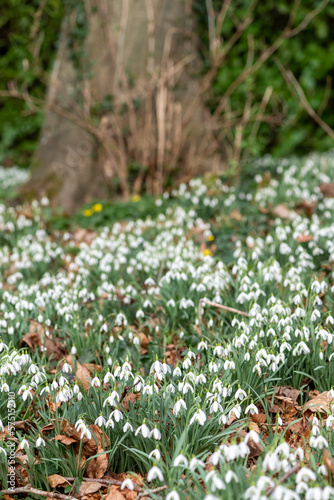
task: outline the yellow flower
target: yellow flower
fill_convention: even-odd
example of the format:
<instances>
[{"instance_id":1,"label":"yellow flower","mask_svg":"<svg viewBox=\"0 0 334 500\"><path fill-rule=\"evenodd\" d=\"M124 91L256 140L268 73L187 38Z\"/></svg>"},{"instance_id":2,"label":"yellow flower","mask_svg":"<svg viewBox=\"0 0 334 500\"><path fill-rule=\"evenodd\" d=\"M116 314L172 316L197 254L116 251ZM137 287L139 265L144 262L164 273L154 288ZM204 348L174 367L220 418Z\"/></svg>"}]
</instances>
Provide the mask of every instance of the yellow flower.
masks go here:
<instances>
[{"instance_id":1,"label":"yellow flower","mask_svg":"<svg viewBox=\"0 0 334 500\"><path fill-rule=\"evenodd\" d=\"M91 216L93 213L93 211L89 209L85 209L84 211L83 209L83 215L87 217Z\"/></svg>"},{"instance_id":2,"label":"yellow flower","mask_svg":"<svg viewBox=\"0 0 334 500\"><path fill-rule=\"evenodd\" d=\"M207 241L214 241L215 238L214 235L210 235L209 237L208 235Z\"/></svg>"},{"instance_id":3,"label":"yellow flower","mask_svg":"<svg viewBox=\"0 0 334 500\"><path fill-rule=\"evenodd\" d=\"M209 249L204 249L203 251L203 255L205 256L209 256L207 255L211 256L213 255L212 251Z\"/></svg>"},{"instance_id":4,"label":"yellow flower","mask_svg":"<svg viewBox=\"0 0 334 500\"><path fill-rule=\"evenodd\" d=\"M135 202L139 202L141 198L141 196L139 195L135 195L132 197L132 201Z\"/></svg>"},{"instance_id":5,"label":"yellow flower","mask_svg":"<svg viewBox=\"0 0 334 500\"><path fill-rule=\"evenodd\" d=\"M99 212L102 211L103 207L101 203L97 203L92 206L92 210L95 212Z\"/></svg>"}]
</instances>

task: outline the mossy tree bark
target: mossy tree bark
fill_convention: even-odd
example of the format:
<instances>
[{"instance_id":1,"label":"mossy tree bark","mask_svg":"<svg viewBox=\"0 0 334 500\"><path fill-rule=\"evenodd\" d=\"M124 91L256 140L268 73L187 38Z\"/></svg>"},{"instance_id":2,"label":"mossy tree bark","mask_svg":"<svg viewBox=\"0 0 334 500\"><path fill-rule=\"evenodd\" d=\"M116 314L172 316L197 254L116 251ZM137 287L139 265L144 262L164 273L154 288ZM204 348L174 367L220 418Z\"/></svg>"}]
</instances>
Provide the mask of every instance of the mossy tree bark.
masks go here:
<instances>
[{"instance_id":1,"label":"mossy tree bark","mask_svg":"<svg viewBox=\"0 0 334 500\"><path fill-rule=\"evenodd\" d=\"M222 156L210 133L205 108L201 102L198 77L200 70L196 49L190 0L86 0L85 9L88 25L87 36L80 46L71 39L77 20L77 12L68 12L63 21L58 52L50 78L44 123L32 170L32 178L23 188L24 193L40 197L47 195L53 204L61 205L68 213L72 213L83 203L108 196L111 186L117 178L125 198L143 182L143 176L147 175L147 184L149 192L156 194L161 190L165 168L170 172L177 169L181 176L185 174L182 165L196 175L202 170L213 170L221 167ZM92 116L92 109L111 95L118 111L111 117ZM144 167L133 188L128 185L128 163L132 160L140 162ZM151 93L145 105L145 113L134 108L135 96L143 89L142 95ZM127 117L129 124L122 122L122 106L118 105L124 99L128 103ZM83 52L82 60L74 60L73 53L79 49ZM123 129L131 128L131 135L124 141ZM148 127L147 115L151 119Z\"/></svg>"}]
</instances>

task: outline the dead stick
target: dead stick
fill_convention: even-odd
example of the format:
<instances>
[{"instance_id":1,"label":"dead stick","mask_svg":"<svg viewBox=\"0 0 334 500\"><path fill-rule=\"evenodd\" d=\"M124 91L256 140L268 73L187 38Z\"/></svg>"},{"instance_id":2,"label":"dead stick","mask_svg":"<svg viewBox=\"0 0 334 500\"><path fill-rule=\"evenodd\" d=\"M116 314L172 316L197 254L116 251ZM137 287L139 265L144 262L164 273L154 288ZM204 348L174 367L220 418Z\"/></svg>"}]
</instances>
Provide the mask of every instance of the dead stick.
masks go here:
<instances>
[{"instance_id":1,"label":"dead stick","mask_svg":"<svg viewBox=\"0 0 334 500\"><path fill-rule=\"evenodd\" d=\"M249 317L249 314L243 311L238 310L234 308L216 303L204 298L203 298L199 300L199 308L198 312L199 320L199 331L201 336L202 316L203 313L202 308L202 303L204 303L221 309L228 312L233 312L244 316Z\"/></svg>"},{"instance_id":2,"label":"dead stick","mask_svg":"<svg viewBox=\"0 0 334 500\"><path fill-rule=\"evenodd\" d=\"M86 482L95 482L100 483L106 485L113 485L120 486L122 485L122 481L113 479L107 479L89 478L83 477L82 480ZM143 491L143 487L140 487L136 485L134 485L134 490L139 492ZM63 478L67 481L75 481L76 479L77 478L71 477L65 477Z\"/></svg>"},{"instance_id":3,"label":"dead stick","mask_svg":"<svg viewBox=\"0 0 334 500\"><path fill-rule=\"evenodd\" d=\"M55 492L44 491L33 488L26 486L27 487L22 487L5 490L0 490L0 494L5 495L5 494L10 495L22 493L26 493L33 494L39 496L59 499L62 500L77 500L76 498L71 496L62 494Z\"/></svg>"},{"instance_id":4,"label":"dead stick","mask_svg":"<svg viewBox=\"0 0 334 500\"><path fill-rule=\"evenodd\" d=\"M150 490L145 490L140 493L139 494L137 497L138 500L146 496L150 496L151 494L155 494L168 488L168 486L167 485L163 485L165 486L158 487L154 489Z\"/></svg>"},{"instance_id":5,"label":"dead stick","mask_svg":"<svg viewBox=\"0 0 334 500\"><path fill-rule=\"evenodd\" d=\"M296 463L289 471L287 471L275 485L267 490L266 495L268 497L273 493L277 486L283 484L289 477L295 473L297 473L300 468L301 468L301 464L300 463Z\"/></svg>"}]
</instances>

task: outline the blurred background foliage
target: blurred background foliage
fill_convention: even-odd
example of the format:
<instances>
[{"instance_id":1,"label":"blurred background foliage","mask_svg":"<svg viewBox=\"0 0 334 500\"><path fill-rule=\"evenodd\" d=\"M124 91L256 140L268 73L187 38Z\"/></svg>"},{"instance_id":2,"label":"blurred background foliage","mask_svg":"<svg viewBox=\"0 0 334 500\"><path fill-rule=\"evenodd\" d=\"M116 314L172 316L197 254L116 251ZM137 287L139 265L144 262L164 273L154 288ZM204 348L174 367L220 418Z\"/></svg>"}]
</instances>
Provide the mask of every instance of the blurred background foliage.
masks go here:
<instances>
[{"instance_id":1,"label":"blurred background foliage","mask_svg":"<svg viewBox=\"0 0 334 500\"><path fill-rule=\"evenodd\" d=\"M82 5L82 0L8 0L0 6L0 90L6 89L13 81L22 89L27 89L32 95L43 98L46 92L47 76L55 56L64 8ZM239 86L232 96L230 102L232 110L243 110L246 96L251 95L254 102L260 102L268 85L274 88L267 110L276 118L275 123L261 123L257 137L253 140L249 129L244 132L243 145L253 157L269 152L275 156L301 155L313 150L323 151L332 147L332 140L304 111L294 93L287 84L274 58L270 58L256 73ZM333 98L332 80L334 76L333 62L334 58L334 2L331 0L322 12L314 18L308 27L297 36L286 40L275 54L276 58L295 75L311 105L329 126L334 127ZM254 12L254 19L234 46L219 71L209 94L207 104L213 112L221 97L245 66L249 52L249 40L254 40L254 59L266 47L273 43L284 28L291 12L292 2L288 0L265 0L257 3ZM33 106L16 99L0 100L0 164L7 166L13 165L28 166L37 141L43 117L41 112L35 110ZM194 0L194 7L198 21L198 32L201 40L200 49L205 71L210 70L209 44L206 0ZM224 41L228 40L250 4L250 0L233 0L222 28L222 37ZM300 22L309 12L320 4L319 0L300 0L295 23ZM86 28L81 9L77 9L77 30L72 34L75 40L83 36ZM222 1L214 0L213 5L216 10L221 9Z\"/></svg>"}]
</instances>

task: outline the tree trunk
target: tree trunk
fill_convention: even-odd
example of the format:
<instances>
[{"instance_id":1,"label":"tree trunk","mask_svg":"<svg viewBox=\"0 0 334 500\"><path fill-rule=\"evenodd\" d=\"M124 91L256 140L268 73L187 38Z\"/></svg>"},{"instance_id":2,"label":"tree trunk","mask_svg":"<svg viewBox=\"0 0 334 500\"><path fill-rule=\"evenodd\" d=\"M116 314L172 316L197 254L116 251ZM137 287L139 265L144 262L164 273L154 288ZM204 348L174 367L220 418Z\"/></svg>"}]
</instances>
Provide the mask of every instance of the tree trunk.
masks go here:
<instances>
[{"instance_id":1,"label":"tree trunk","mask_svg":"<svg viewBox=\"0 0 334 500\"><path fill-rule=\"evenodd\" d=\"M79 70L83 77L78 79L78 67L73 64L73 49L69 49L77 12L67 13L63 22L58 52L50 78L46 107L45 119L32 169L32 179L23 187L23 192L31 196L48 196L54 205L60 205L71 214L82 204L98 198L107 198L118 178L121 193L126 199L131 192L139 191L145 179L147 192L159 195L165 178L177 172L179 176L197 175L205 170L217 170L222 168L222 155L211 134L209 117L200 99L200 86L198 76L200 69L192 27L191 0L86 0L85 9L89 25L87 36L82 46L86 53L80 61ZM111 95L113 109L93 116L92 109ZM128 170L130 161L134 161L142 167L133 185L129 187Z\"/></svg>"}]
</instances>

